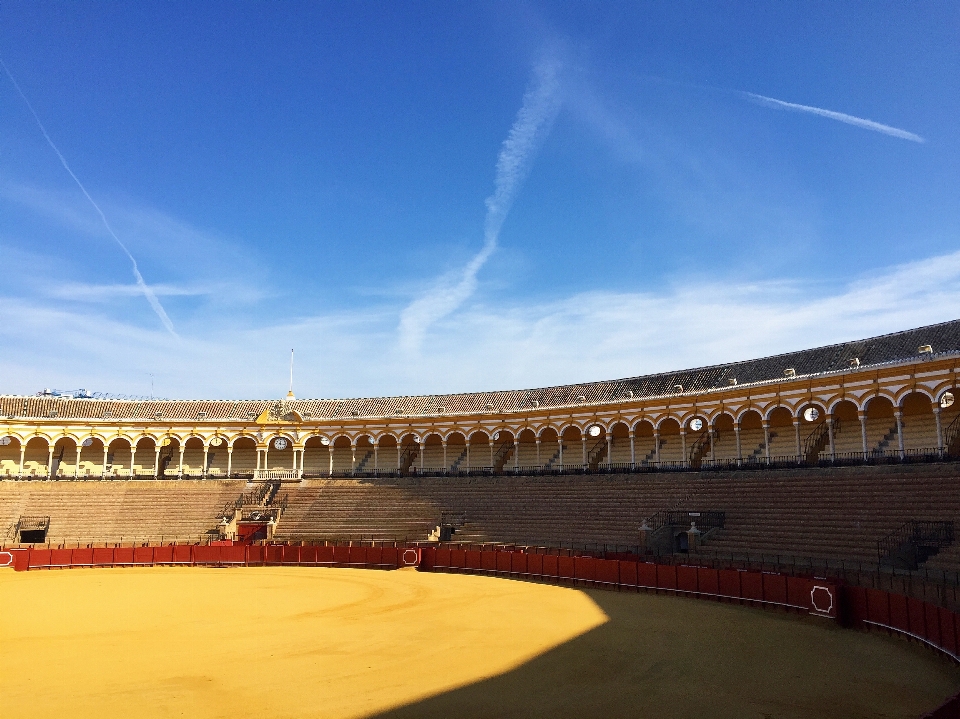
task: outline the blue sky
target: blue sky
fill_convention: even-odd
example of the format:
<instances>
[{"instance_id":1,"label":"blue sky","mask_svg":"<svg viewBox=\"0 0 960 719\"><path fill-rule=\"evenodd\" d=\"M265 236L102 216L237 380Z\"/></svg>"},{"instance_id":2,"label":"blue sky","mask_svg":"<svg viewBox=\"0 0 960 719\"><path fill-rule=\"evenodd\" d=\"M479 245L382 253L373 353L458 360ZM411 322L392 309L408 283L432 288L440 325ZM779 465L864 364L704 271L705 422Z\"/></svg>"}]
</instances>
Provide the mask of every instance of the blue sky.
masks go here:
<instances>
[{"instance_id":1,"label":"blue sky","mask_svg":"<svg viewBox=\"0 0 960 719\"><path fill-rule=\"evenodd\" d=\"M298 396L346 396L502 389L611 378L748 358L960 317L960 6L955 3L370 3L4 2L0 9L0 54L64 159L113 229L116 239L60 161L9 77L0 79L0 393L32 393L44 387L149 395L173 397L275 397L286 391L289 348L297 349L296 389ZM127 247L173 331L154 310L119 243Z\"/></svg>"}]
</instances>

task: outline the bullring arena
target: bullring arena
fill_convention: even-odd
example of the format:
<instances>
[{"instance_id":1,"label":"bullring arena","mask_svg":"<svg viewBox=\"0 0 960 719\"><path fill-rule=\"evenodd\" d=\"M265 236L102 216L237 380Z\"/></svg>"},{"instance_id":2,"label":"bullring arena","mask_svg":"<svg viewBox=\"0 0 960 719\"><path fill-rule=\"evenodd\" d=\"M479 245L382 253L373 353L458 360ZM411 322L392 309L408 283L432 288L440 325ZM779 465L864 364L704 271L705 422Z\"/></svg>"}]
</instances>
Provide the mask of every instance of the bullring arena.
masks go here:
<instances>
[{"instance_id":1,"label":"bullring arena","mask_svg":"<svg viewBox=\"0 0 960 719\"><path fill-rule=\"evenodd\" d=\"M0 610L0 696L4 717L88 716L467 717L960 717L960 545L955 536L960 507L960 320L899 333L750 361L613 381L520 391L346 400L209 401L125 400L43 394L0 397Z\"/></svg>"}]
</instances>

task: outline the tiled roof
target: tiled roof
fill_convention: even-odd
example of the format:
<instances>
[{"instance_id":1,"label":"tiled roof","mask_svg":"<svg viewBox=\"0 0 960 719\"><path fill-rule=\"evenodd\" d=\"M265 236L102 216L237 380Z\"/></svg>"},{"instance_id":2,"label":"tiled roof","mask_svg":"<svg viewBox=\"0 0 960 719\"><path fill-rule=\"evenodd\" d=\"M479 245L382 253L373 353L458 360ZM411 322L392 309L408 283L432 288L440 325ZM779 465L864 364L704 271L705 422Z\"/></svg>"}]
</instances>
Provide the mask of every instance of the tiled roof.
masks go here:
<instances>
[{"instance_id":1,"label":"tiled roof","mask_svg":"<svg viewBox=\"0 0 960 719\"><path fill-rule=\"evenodd\" d=\"M343 399L295 400L285 405L286 411L295 410L307 419L348 419L354 417L388 417L448 414L496 413L543 407L599 403L634 398L653 397L674 394L677 384L688 394L729 387L733 378L740 385L783 379L785 370L791 368L800 376L848 369L853 358L859 359L861 367L915 359L921 345L931 345L936 355L960 352L960 319L948 322L856 341L728 364L607 381L523 390L437 395ZM145 401L56 398L37 396L2 396L0 400L0 416L37 418L104 419L236 420L249 421L276 404L276 400L149 400Z\"/></svg>"}]
</instances>

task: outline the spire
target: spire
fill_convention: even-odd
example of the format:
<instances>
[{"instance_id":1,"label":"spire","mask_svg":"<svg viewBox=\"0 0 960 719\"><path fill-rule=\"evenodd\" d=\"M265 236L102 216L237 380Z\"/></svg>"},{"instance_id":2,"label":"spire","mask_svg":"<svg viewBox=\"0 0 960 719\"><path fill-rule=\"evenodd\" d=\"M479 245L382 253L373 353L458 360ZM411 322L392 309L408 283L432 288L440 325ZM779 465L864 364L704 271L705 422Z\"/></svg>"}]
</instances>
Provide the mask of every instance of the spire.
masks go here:
<instances>
[{"instance_id":1,"label":"spire","mask_svg":"<svg viewBox=\"0 0 960 719\"><path fill-rule=\"evenodd\" d=\"M293 378L294 356L294 351L295 350L291 349L290 360L290 381L289 390L286 398L290 400L296 399L293 390Z\"/></svg>"}]
</instances>

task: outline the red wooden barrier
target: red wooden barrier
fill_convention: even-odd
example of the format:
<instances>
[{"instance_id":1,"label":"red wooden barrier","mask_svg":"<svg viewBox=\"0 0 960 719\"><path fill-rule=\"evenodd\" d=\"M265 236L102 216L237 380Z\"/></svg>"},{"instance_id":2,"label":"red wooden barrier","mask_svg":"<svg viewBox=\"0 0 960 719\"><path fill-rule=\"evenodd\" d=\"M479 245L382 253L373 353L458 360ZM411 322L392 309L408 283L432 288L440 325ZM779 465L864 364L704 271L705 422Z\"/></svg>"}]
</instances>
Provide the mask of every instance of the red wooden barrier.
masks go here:
<instances>
[{"instance_id":1,"label":"red wooden barrier","mask_svg":"<svg viewBox=\"0 0 960 719\"><path fill-rule=\"evenodd\" d=\"M697 571L698 592L714 597L720 594L719 578L719 574L717 570L711 568L699 567Z\"/></svg>"},{"instance_id":2,"label":"red wooden barrier","mask_svg":"<svg viewBox=\"0 0 960 719\"><path fill-rule=\"evenodd\" d=\"M559 557L554 555L543 555L542 564L542 575L549 577L559 577Z\"/></svg>"},{"instance_id":3,"label":"red wooden barrier","mask_svg":"<svg viewBox=\"0 0 960 719\"><path fill-rule=\"evenodd\" d=\"M960 630L960 617L944 608L939 608L942 641L941 646L953 655L960 655L960 636L958 636L958 630Z\"/></svg>"},{"instance_id":4,"label":"red wooden barrier","mask_svg":"<svg viewBox=\"0 0 960 719\"><path fill-rule=\"evenodd\" d=\"M638 583L638 563L634 561L619 560L619 575L621 585L633 588L637 587Z\"/></svg>"},{"instance_id":5,"label":"red wooden barrier","mask_svg":"<svg viewBox=\"0 0 960 719\"><path fill-rule=\"evenodd\" d=\"M616 560L606 560L602 559L596 561L596 573L595 577L596 581L608 585L615 586L619 584L619 562Z\"/></svg>"},{"instance_id":6,"label":"red wooden barrier","mask_svg":"<svg viewBox=\"0 0 960 719\"><path fill-rule=\"evenodd\" d=\"M804 607L809 607L811 599L810 594L812 587L812 583L809 579L800 577L788 577L786 578L787 588L787 603L793 606Z\"/></svg>"},{"instance_id":7,"label":"red wooden barrier","mask_svg":"<svg viewBox=\"0 0 960 719\"><path fill-rule=\"evenodd\" d=\"M482 552L478 550L465 550L465 562L464 567L476 570L482 569Z\"/></svg>"},{"instance_id":8,"label":"red wooden barrier","mask_svg":"<svg viewBox=\"0 0 960 719\"><path fill-rule=\"evenodd\" d=\"M656 582L655 586L660 589L676 590L677 586L677 567L670 565L654 565L656 573Z\"/></svg>"},{"instance_id":9,"label":"red wooden barrier","mask_svg":"<svg viewBox=\"0 0 960 719\"><path fill-rule=\"evenodd\" d=\"M910 632L907 598L903 596L895 595L888 595L890 610L890 625L899 630L906 632Z\"/></svg>"},{"instance_id":10,"label":"red wooden barrier","mask_svg":"<svg viewBox=\"0 0 960 719\"><path fill-rule=\"evenodd\" d=\"M395 547L384 547L382 550L381 560L384 565L395 566L399 566L399 549Z\"/></svg>"},{"instance_id":11,"label":"red wooden barrier","mask_svg":"<svg viewBox=\"0 0 960 719\"><path fill-rule=\"evenodd\" d=\"M740 576L741 598L754 601L762 601L764 597L763 594L763 582L761 574L754 572L739 572Z\"/></svg>"},{"instance_id":12,"label":"red wooden barrier","mask_svg":"<svg viewBox=\"0 0 960 719\"><path fill-rule=\"evenodd\" d=\"M527 555L527 570L529 576L540 577L543 575L543 555L535 554Z\"/></svg>"},{"instance_id":13,"label":"red wooden barrier","mask_svg":"<svg viewBox=\"0 0 960 719\"><path fill-rule=\"evenodd\" d=\"M677 566L676 571L677 590L681 591L695 593L699 591L698 580L698 568L691 566Z\"/></svg>"},{"instance_id":14,"label":"red wooden barrier","mask_svg":"<svg viewBox=\"0 0 960 719\"><path fill-rule=\"evenodd\" d=\"M657 588L658 584L657 577L657 565L649 562L637 563L638 581L638 586L645 588Z\"/></svg>"},{"instance_id":15,"label":"red wooden barrier","mask_svg":"<svg viewBox=\"0 0 960 719\"><path fill-rule=\"evenodd\" d=\"M227 544L100 548L55 549L39 548L0 550L0 566L10 566L19 571L43 568L112 566L144 566L156 564L321 566L330 564L367 567L417 566L422 570L467 568L511 576L560 577L615 587L657 589L712 598L724 598L805 609L812 614L841 619L854 626L876 626L908 634L943 650L960 662L960 615L919 600L872 589L835 586L821 580L767 573L657 564L625 560L534 554L517 551L484 551L426 547L422 548L368 547L323 547L288 545L253 545Z\"/></svg>"},{"instance_id":16,"label":"red wooden barrier","mask_svg":"<svg viewBox=\"0 0 960 719\"><path fill-rule=\"evenodd\" d=\"M574 557L574 577L579 580L592 581L596 580L596 559L592 557Z\"/></svg>"}]
</instances>

